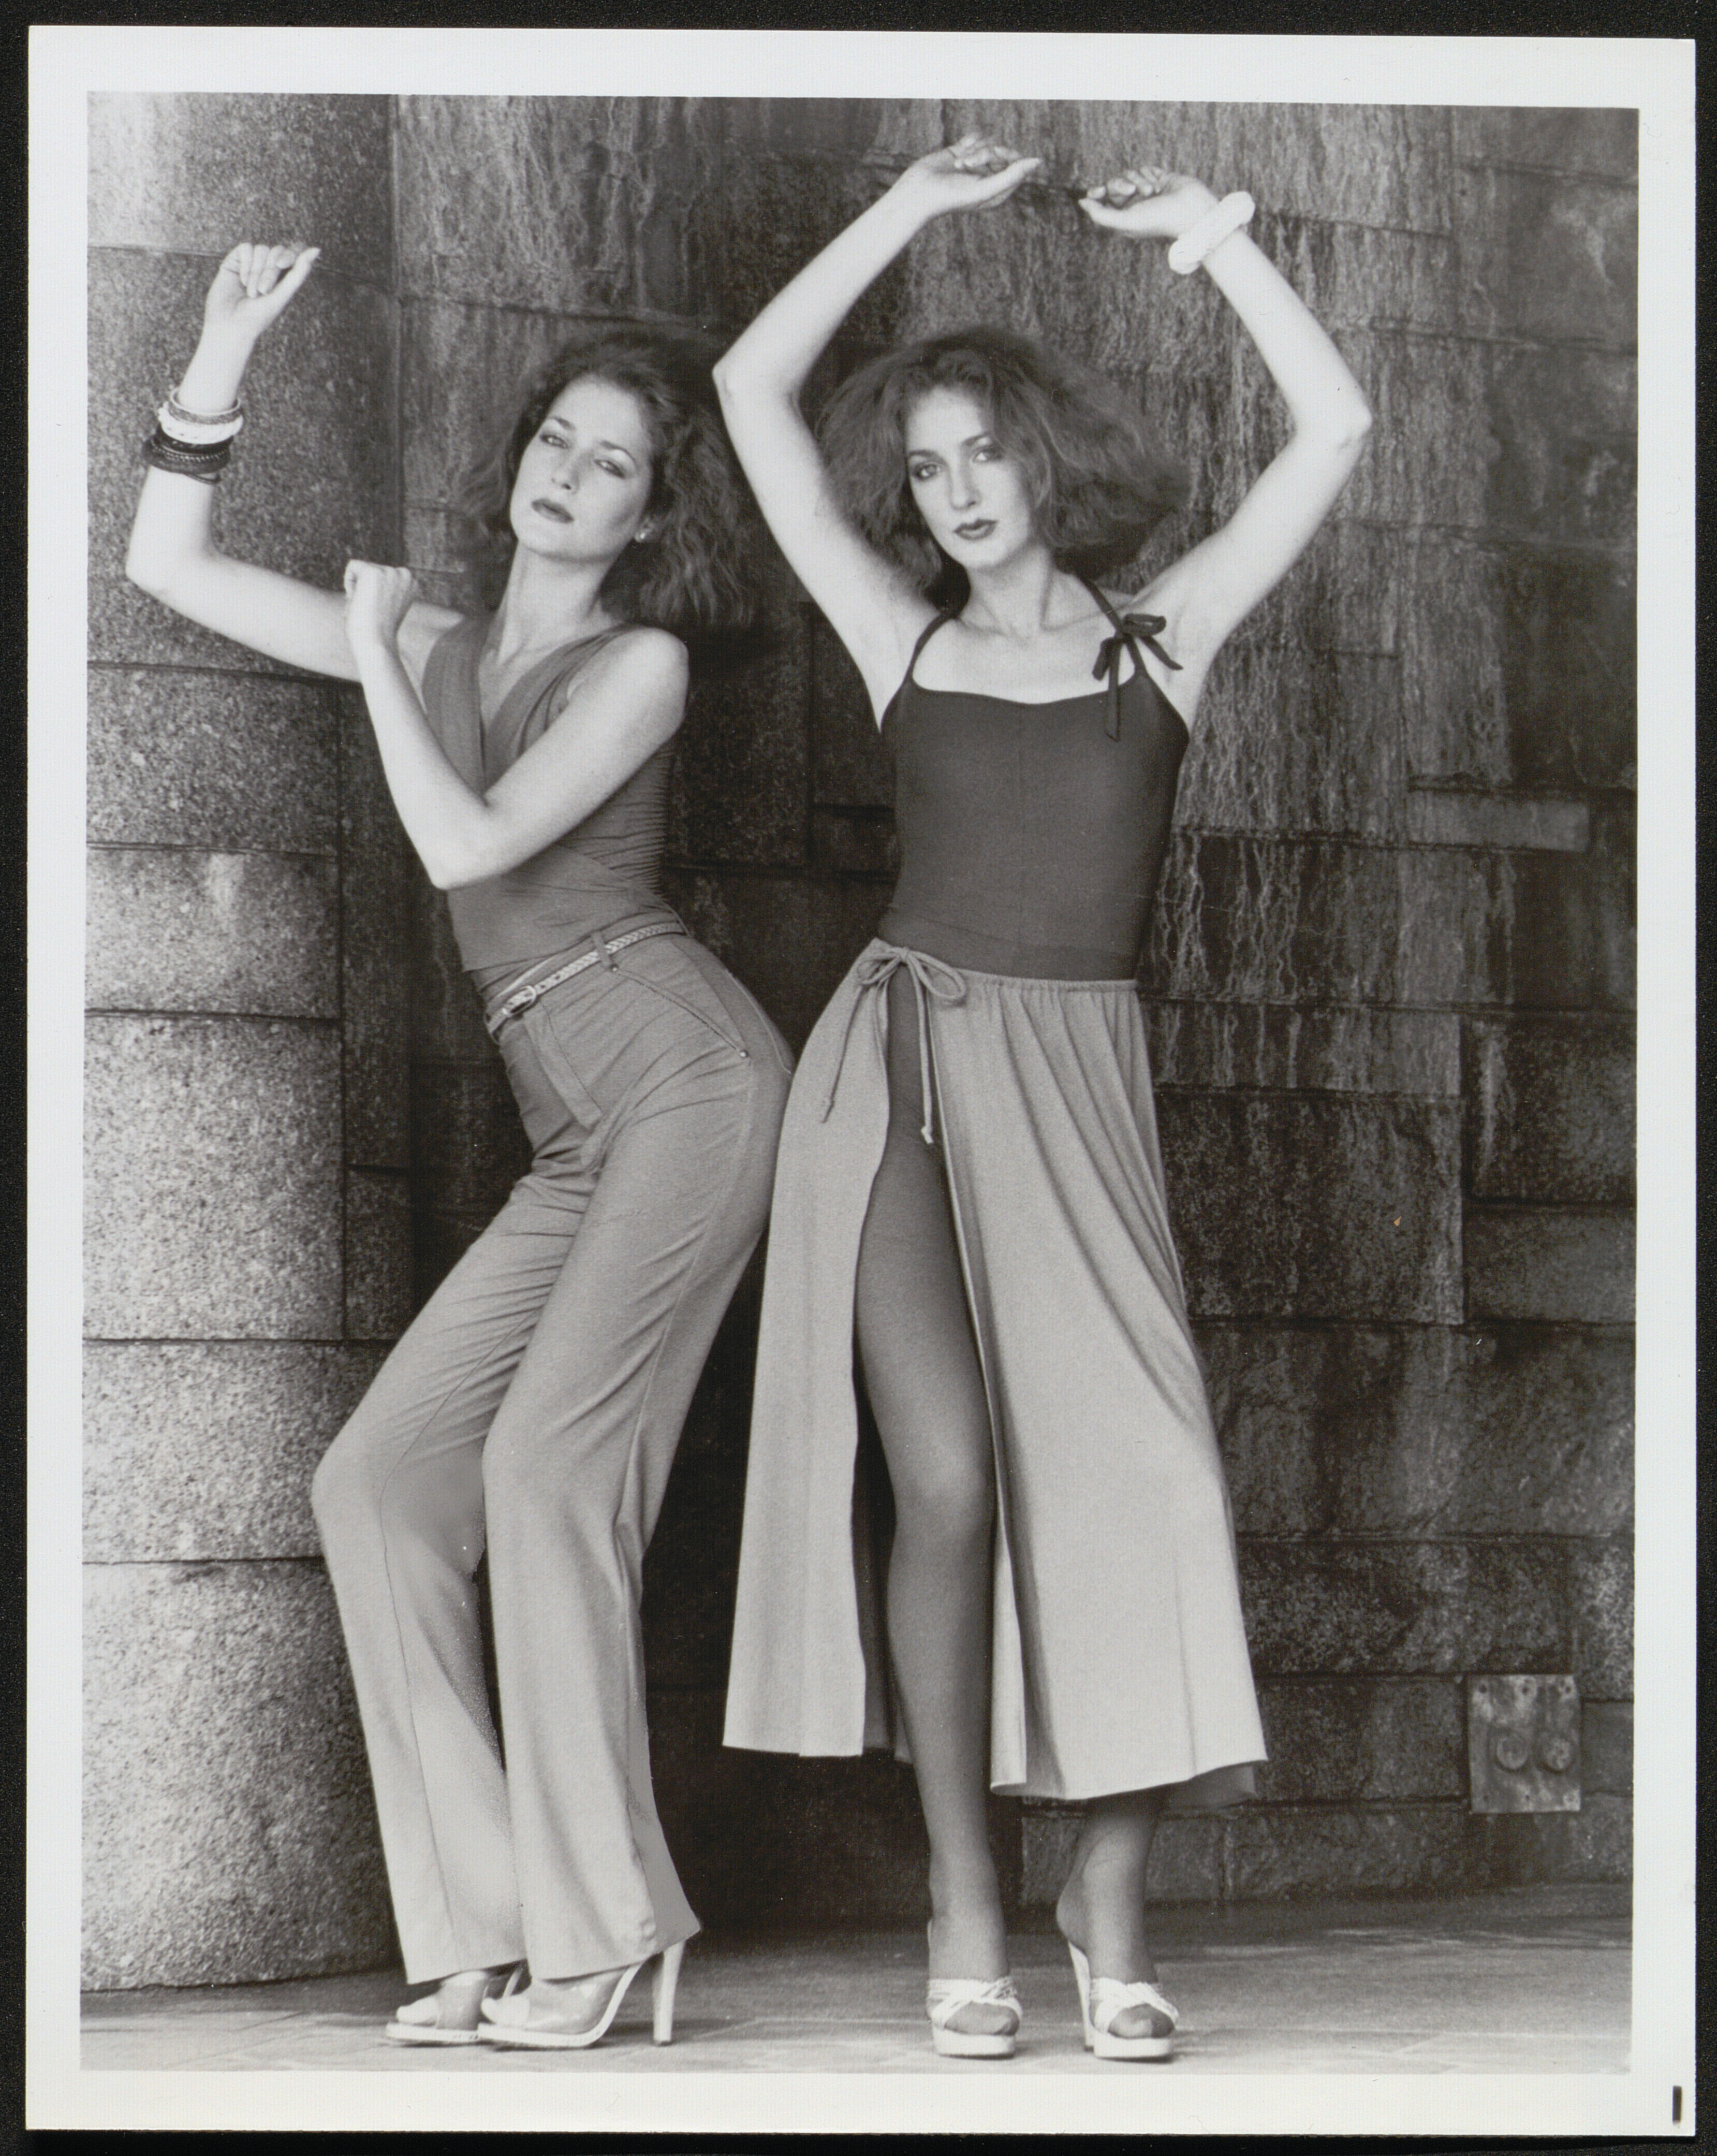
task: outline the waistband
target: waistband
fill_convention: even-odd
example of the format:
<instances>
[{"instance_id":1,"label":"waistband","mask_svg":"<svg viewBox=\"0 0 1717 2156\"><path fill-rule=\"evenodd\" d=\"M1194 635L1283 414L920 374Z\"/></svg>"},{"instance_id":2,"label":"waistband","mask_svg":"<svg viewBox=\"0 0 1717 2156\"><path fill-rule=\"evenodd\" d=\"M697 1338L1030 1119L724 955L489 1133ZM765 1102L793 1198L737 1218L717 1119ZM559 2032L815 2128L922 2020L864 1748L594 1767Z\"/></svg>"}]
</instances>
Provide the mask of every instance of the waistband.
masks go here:
<instances>
[{"instance_id":1,"label":"waistband","mask_svg":"<svg viewBox=\"0 0 1717 2156\"><path fill-rule=\"evenodd\" d=\"M602 928L591 930L586 940L591 947L556 965L556 954L536 964L552 968L547 973L539 973L535 966L511 979L498 984L485 995L483 1023L495 1039L510 1019L531 1007L548 991L601 963L612 969L617 952L649 937L689 933L677 916L669 915L613 937Z\"/></svg>"},{"instance_id":2,"label":"waistband","mask_svg":"<svg viewBox=\"0 0 1717 2156\"><path fill-rule=\"evenodd\" d=\"M878 936L892 945L923 951L964 972L983 973L994 978L1110 981L1135 974L1137 957L1127 950L1081 945L1023 944L901 907L892 900L878 926Z\"/></svg>"}]
</instances>

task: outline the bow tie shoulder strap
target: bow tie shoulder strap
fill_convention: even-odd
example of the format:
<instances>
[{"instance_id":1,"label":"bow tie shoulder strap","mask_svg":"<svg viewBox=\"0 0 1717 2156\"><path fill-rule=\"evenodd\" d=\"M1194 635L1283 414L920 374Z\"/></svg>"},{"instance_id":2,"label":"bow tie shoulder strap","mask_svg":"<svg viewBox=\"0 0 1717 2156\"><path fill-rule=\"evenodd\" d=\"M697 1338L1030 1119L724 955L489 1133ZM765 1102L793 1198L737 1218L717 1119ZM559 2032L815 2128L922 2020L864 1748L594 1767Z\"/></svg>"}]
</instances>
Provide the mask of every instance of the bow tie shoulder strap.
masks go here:
<instances>
[{"instance_id":1,"label":"bow tie shoulder strap","mask_svg":"<svg viewBox=\"0 0 1717 2156\"><path fill-rule=\"evenodd\" d=\"M1138 645L1140 642L1166 666L1173 670L1182 670L1156 639L1166 625L1166 617L1140 612L1118 613L1100 589L1089 580L1081 579L1110 623L1115 632L1100 644L1093 671L1094 679L1108 678L1105 724L1110 738L1119 738L1119 668L1123 647L1129 651L1136 673L1144 673Z\"/></svg>"}]
</instances>

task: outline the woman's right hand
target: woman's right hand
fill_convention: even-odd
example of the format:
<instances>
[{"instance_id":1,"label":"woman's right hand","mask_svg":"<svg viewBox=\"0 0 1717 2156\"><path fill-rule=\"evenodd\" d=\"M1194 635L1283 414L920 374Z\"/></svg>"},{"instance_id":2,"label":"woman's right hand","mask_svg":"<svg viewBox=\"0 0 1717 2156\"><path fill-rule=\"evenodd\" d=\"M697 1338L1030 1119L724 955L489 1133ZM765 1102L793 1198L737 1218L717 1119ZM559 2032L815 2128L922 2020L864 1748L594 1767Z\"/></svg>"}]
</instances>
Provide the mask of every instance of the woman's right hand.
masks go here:
<instances>
[{"instance_id":1,"label":"woman's right hand","mask_svg":"<svg viewBox=\"0 0 1717 2156\"><path fill-rule=\"evenodd\" d=\"M305 281L320 255L320 248L243 242L232 249L222 262L204 302L204 336L248 351L286 307Z\"/></svg>"},{"instance_id":2,"label":"woman's right hand","mask_svg":"<svg viewBox=\"0 0 1717 2156\"><path fill-rule=\"evenodd\" d=\"M893 191L912 203L925 218L957 210L991 208L1009 198L1043 162L1037 157L1018 157L1011 149L978 133L968 133L956 142L918 158L903 172Z\"/></svg>"}]
</instances>

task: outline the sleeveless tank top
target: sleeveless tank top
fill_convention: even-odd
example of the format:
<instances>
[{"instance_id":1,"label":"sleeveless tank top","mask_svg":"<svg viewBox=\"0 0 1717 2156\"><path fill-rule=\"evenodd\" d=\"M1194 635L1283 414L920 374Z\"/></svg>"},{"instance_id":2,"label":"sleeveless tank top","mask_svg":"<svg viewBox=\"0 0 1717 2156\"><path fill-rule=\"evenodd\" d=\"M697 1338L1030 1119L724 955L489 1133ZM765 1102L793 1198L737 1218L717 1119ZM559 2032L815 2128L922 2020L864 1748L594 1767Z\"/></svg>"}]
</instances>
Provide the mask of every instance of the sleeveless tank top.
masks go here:
<instances>
[{"instance_id":1,"label":"sleeveless tank top","mask_svg":"<svg viewBox=\"0 0 1717 2156\"><path fill-rule=\"evenodd\" d=\"M673 744L669 741L653 753L631 778L579 824L526 861L496 876L448 891L449 911L463 964L484 988L500 976L566 951L596 932L637 926L641 917L670 916L657 882L665 836ZM476 670L489 618L468 617L437 639L426 662L422 699L428 724L454 768L474 792L484 793L541 737L554 717L561 690L618 629L561 647L526 670L508 690L486 729L481 717Z\"/></svg>"},{"instance_id":2,"label":"sleeveless tank top","mask_svg":"<svg viewBox=\"0 0 1717 2156\"><path fill-rule=\"evenodd\" d=\"M1177 665L1154 640L1161 617L1120 615L1090 586L1114 626L1093 671L1108 675L1107 689L1042 703L1023 703L974 692L925 690L913 678L923 644L951 616L941 613L926 628L881 725L894 763L900 873L879 935L969 969L1028 978L1120 980L1135 973L1169 834L1181 763L1190 738L1185 724L1139 661L1140 640L1171 667ZM1134 671L1125 681L1118 676L1121 649L1130 651Z\"/></svg>"}]
</instances>

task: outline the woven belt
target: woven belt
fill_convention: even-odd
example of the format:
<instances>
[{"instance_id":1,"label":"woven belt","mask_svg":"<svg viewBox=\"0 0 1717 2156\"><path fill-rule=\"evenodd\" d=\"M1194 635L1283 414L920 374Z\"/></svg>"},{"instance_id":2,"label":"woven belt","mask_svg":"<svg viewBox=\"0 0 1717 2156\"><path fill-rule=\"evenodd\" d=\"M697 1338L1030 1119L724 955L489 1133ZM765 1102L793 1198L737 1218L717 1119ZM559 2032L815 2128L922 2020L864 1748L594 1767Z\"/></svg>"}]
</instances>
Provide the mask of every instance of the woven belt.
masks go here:
<instances>
[{"instance_id":1,"label":"woven belt","mask_svg":"<svg viewBox=\"0 0 1717 2156\"><path fill-rule=\"evenodd\" d=\"M492 1037L497 1037L506 1021L530 1007L549 990L600 963L612 963L612 954L643 940L660 935L688 933L678 920L649 924L610 941L596 935L597 947L541 979L526 984L510 993L492 1015L485 1015L484 1022Z\"/></svg>"}]
</instances>

